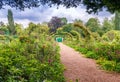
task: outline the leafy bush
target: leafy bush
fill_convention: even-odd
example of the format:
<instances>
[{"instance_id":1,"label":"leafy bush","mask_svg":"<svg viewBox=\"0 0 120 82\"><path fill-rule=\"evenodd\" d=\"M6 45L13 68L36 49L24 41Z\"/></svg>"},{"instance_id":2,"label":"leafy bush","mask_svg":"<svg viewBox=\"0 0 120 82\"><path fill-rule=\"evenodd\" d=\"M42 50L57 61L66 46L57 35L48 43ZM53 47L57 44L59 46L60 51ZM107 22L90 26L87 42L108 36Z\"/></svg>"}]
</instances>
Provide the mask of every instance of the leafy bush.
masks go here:
<instances>
[{"instance_id":1,"label":"leafy bush","mask_svg":"<svg viewBox=\"0 0 120 82\"><path fill-rule=\"evenodd\" d=\"M116 63L115 61L109 61L105 59L100 59L96 62L101 65L102 69L110 71L113 71L115 69Z\"/></svg>"},{"instance_id":2,"label":"leafy bush","mask_svg":"<svg viewBox=\"0 0 120 82\"><path fill-rule=\"evenodd\" d=\"M115 61L111 61L101 58L100 57L98 61L97 59L97 63L101 65L102 69L110 71L115 71L120 73L120 63Z\"/></svg>"},{"instance_id":3,"label":"leafy bush","mask_svg":"<svg viewBox=\"0 0 120 82\"><path fill-rule=\"evenodd\" d=\"M98 57L100 56L96 55L97 54L92 51L88 51L85 55L87 56L85 57L96 59L100 58Z\"/></svg>"},{"instance_id":4,"label":"leafy bush","mask_svg":"<svg viewBox=\"0 0 120 82\"><path fill-rule=\"evenodd\" d=\"M120 37L120 32L115 30L110 30L112 31L109 31L102 36L102 39L105 41L111 42L117 38L118 38L119 35ZM119 39L120 41L120 38Z\"/></svg>"},{"instance_id":5,"label":"leafy bush","mask_svg":"<svg viewBox=\"0 0 120 82\"><path fill-rule=\"evenodd\" d=\"M117 63L115 67L114 71L116 71L120 73L120 63Z\"/></svg>"},{"instance_id":6,"label":"leafy bush","mask_svg":"<svg viewBox=\"0 0 120 82\"><path fill-rule=\"evenodd\" d=\"M90 42L90 39L87 43L83 42L80 42L83 40L79 41L75 41L73 42L67 41L67 45L71 46L71 47L80 52L84 54L85 54L86 57L96 59L100 62L97 62L100 64L102 68L106 70L120 72L120 45L115 39L111 42L106 42L108 41L100 42L96 42L98 41L92 42Z\"/></svg>"},{"instance_id":7,"label":"leafy bush","mask_svg":"<svg viewBox=\"0 0 120 82\"><path fill-rule=\"evenodd\" d=\"M64 70L63 67L60 62L59 49L57 45L57 44L52 41L45 41L45 39L41 40L36 40L38 39L28 37L26 38L22 37L21 39L15 39L10 42L7 44L0 44L0 81L7 82L44 82L42 81L47 80L53 82L53 81L56 82L61 81L59 82L64 82L63 71Z\"/></svg>"},{"instance_id":8,"label":"leafy bush","mask_svg":"<svg viewBox=\"0 0 120 82\"><path fill-rule=\"evenodd\" d=\"M86 54L87 53L87 49L85 48L78 48L75 50L82 52L80 53Z\"/></svg>"}]
</instances>

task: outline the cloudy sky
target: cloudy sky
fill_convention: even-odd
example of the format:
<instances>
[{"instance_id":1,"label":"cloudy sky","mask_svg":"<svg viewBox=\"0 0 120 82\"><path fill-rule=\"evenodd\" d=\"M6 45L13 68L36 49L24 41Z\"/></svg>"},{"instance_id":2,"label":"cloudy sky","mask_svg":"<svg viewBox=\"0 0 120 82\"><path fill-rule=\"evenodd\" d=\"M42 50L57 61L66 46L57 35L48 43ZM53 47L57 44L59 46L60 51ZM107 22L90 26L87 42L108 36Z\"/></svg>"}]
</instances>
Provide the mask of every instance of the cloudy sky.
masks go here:
<instances>
[{"instance_id":1,"label":"cloudy sky","mask_svg":"<svg viewBox=\"0 0 120 82\"><path fill-rule=\"evenodd\" d=\"M56 6L52 7L45 6L41 6L37 8L27 9L25 9L25 11L16 10L15 8L5 7L5 9L1 9L0 12L0 21L4 21L2 22L7 23L7 13L8 9L11 9L13 13L14 21L17 23L23 24L25 28L27 26L29 22L40 23L44 22L48 22L53 16L62 17L66 17L69 22L71 22L76 19L80 19L84 21L85 23L89 18L94 17L96 17L102 22L105 17L110 18L113 16L113 14L112 16L109 12L103 11L98 13L98 15L92 14L90 14L86 13L86 11L85 7L81 6L76 8L70 8L66 9L65 7L61 6L60 5L58 9Z\"/></svg>"}]
</instances>

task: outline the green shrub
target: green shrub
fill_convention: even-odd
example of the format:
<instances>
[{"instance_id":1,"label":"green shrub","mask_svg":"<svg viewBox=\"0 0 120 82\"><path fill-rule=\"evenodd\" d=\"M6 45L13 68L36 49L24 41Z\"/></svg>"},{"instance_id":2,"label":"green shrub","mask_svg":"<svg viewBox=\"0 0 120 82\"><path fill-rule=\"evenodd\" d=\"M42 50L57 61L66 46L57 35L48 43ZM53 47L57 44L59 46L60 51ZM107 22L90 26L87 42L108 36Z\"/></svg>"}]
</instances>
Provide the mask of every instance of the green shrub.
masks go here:
<instances>
[{"instance_id":1,"label":"green shrub","mask_svg":"<svg viewBox=\"0 0 120 82\"><path fill-rule=\"evenodd\" d=\"M86 57L90 58L97 59L99 64L100 64L102 68L106 70L120 72L120 32L118 31L110 31L108 32L102 36L103 37L99 40L91 39L87 41L84 40L84 38L80 39L80 41L65 41L67 45L68 45L78 51L84 54L85 56L86 54ZM96 36L95 38L97 38Z\"/></svg>"},{"instance_id":2,"label":"green shrub","mask_svg":"<svg viewBox=\"0 0 120 82\"><path fill-rule=\"evenodd\" d=\"M96 55L97 54L92 51L88 51L85 55L87 56L85 57L96 59L100 58L98 57L100 56Z\"/></svg>"},{"instance_id":3,"label":"green shrub","mask_svg":"<svg viewBox=\"0 0 120 82\"><path fill-rule=\"evenodd\" d=\"M15 39L10 42L6 44L1 44L0 47L0 81L7 82L44 82L42 81L47 80L53 82L53 81L56 82L60 81L61 82L65 82L63 74L64 69L63 68L62 64L60 62L59 48L58 48L57 44L52 41L39 40L33 38L33 40L29 39L31 37L27 37L27 39L25 38L23 39L22 37L22 41L18 39ZM27 41L25 40L29 40L29 42Z\"/></svg>"},{"instance_id":4,"label":"green shrub","mask_svg":"<svg viewBox=\"0 0 120 82\"><path fill-rule=\"evenodd\" d=\"M101 65L102 69L110 71L113 71L115 69L116 63L115 61L109 61L105 59L100 59L96 62Z\"/></svg>"},{"instance_id":5,"label":"green shrub","mask_svg":"<svg viewBox=\"0 0 120 82\"><path fill-rule=\"evenodd\" d=\"M86 48L82 48L80 47L75 50L82 52L80 53L86 54L88 50Z\"/></svg>"},{"instance_id":6,"label":"green shrub","mask_svg":"<svg viewBox=\"0 0 120 82\"><path fill-rule=\"evenodd\" d=\"M114 71L116 71L120 73L120 62L116 64Z\"/></svg>"},{"instance_id":7,"label":"green shrub","mask_svg":"<svg viewBox=\"0 0 120 82\"><path fill-rule=\"evenodd\" d=\"M116 39L119 39L120 42L120 40L119 35L120 37L120 31L112 30L110 31L109 31L102 36L102 38L104 41L111 42Z\"/></svg>"}]
</instances>

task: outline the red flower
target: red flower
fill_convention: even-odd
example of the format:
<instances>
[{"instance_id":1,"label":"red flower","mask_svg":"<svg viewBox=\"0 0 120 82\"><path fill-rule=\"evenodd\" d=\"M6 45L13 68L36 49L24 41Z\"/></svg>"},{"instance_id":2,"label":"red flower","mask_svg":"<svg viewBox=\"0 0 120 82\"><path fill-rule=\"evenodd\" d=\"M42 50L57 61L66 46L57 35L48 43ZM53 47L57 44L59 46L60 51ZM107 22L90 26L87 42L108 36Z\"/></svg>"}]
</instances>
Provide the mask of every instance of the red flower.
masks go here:
<instances>
[{"instance_id":1,"label":"red flower","mask_svg":"<svg viewBox=\"0 0 120 82\"><path fill-rule=\"evenodd\" d=\"M48 63L51 63L53 61L50 59L49 58Z\"/></svg>"}]
</instances>

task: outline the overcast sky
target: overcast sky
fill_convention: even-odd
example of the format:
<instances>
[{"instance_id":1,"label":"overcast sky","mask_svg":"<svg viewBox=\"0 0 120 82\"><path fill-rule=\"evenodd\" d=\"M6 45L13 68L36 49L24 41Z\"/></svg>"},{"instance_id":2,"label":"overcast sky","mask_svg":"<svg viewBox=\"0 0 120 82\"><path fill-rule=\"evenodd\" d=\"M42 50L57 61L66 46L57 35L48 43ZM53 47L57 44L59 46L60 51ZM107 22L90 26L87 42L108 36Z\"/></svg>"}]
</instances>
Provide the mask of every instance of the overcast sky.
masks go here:
<instances>
[{"instance_id":1,"label":"overcast sky","mask_svg":"<svg viewBox=\"0 0 120 82\"><path fill-rule=\"evenodd\" d=\"M88 14L86 11L85 7L70 8L66 9L65 7L61 6L59 6L58 10L56 6L52 7L45 6L41 6L37 8L27 9L25 9L25 11L16 10L15 8L5 7L5 9L1 9L0 12L0 21L4 21L2 22L7 23L7 13L8 9L11 9L13 13L14 21L17 23L23 24L25 28L27 26L29 22L40 23L44 22L48 22L53 16L62 17L66 17L69 22L71 22L76 19L80 19L84 21L84 22L88 21L88 19L92 17L96 17L102 22L105 17L110 18L113 16L113 14L112 16L109 12L103 11L104 12L99 12L99 14L98 15L92 14Z\"/></svg>"}]
</instances>

